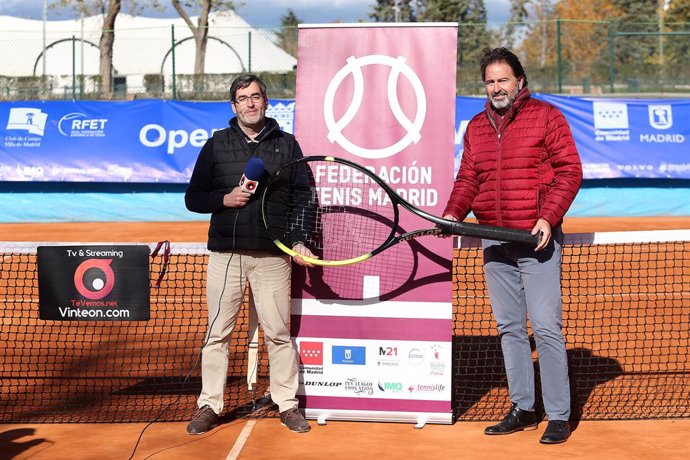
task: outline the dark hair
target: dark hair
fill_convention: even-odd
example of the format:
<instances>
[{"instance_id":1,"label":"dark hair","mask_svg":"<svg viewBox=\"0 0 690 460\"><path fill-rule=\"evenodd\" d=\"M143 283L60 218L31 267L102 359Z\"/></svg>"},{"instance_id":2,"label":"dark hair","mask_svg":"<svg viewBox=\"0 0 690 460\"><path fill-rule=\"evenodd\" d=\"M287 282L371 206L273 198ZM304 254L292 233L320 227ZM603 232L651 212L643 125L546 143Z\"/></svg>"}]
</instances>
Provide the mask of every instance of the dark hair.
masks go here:
<instances>
[{"instance_id":1,"label":"dark hair","mask_svg":"<svg viewBox=\"0 0 690 460\"><path fill-rule=\"evenodd\" d=\"M238 76L232 83L230 90L230 100L235 101L236 94L239 89L243 89L256 82L260 88L261 95L265 98L267 97L266 85L258 76L251 74L246 74Z\"/></svg>"},{"instance_id":2,"label":"dark hair","mask_svg":"<svg viewBox=\"0 0 690 460\"><path fill-rule=\"evenodd\" d=\"M527 86L527 78L524 69L517 56L506 48L504 47L500 47L492 49L488 48L483 49L480 58L480 68L482 81L485 81L485 72L488 65L499 62L505 63L510 66L516 78L523 77L523 87Z\"/></svg>"}]
</instances>

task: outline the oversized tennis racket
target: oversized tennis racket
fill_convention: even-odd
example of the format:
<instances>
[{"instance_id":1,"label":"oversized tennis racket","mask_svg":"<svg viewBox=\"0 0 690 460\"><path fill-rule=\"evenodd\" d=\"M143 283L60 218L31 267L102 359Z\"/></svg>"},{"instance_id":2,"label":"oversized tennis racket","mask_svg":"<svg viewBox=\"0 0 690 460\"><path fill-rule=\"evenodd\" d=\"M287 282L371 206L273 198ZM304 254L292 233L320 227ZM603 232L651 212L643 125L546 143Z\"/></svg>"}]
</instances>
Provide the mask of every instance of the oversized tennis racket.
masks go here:
<instances>
[{"instance_id":1,"label":"oversized tennis racket","mask_svg":"<svg viewBox=\"0 0 690 460\"><path fill-rule=\"evenodd\" d=\"M352 264L366 260L401 242L422 236L447 234L477 237L536 246L539 238L528 231L476 224L451 221L430 214L416 207L401 197L382 179L366 168L350 161L330 156L310 156L289 162L278 168L271 176L262 195L262 209L264 224L275 244L288 255L299 255L293 248L302 243L319 258L303 257L307 261L319 266L338 266ZM401 233L399 225L400 207L432 223L435 227L415 230Z\"/></svg>"}]
</instances>

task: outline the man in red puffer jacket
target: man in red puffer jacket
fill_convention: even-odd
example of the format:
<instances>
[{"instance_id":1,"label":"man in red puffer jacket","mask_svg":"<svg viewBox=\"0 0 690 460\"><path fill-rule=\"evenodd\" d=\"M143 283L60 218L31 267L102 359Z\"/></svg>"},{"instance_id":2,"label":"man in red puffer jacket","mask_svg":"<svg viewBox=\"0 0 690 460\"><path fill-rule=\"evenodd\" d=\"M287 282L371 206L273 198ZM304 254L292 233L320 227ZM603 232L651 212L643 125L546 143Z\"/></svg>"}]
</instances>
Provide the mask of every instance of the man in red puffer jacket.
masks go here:
<instances>
[{"instance_id":1,"label":"man in red puffer jacket","mask_svg":"<svg viewBox=\"0 0 690 460\"><path fill-rule=\"evenodd\" d=\"M527 326L528 316L534 333L539 361L544 408L549 421L540 442L546 444L563 443L569 438L570 394L565 343L562 333L561 271L562 222L582 183L582 166L570 128L562 113L552 105L531 97L524 70L517 56L505 48L484 49L480 62L480 68L488 99L485 110L470 121L465 134L462 162L443 216L448 219L462 221L472 211L480 223L530 231L541 236L535 249L521 244L484 240L484 267L489 295L501 342L511 402L510 410L501 423L485 428L485 435L501 435L536 427L534 370Z\"/></svg>"}]
</instances>

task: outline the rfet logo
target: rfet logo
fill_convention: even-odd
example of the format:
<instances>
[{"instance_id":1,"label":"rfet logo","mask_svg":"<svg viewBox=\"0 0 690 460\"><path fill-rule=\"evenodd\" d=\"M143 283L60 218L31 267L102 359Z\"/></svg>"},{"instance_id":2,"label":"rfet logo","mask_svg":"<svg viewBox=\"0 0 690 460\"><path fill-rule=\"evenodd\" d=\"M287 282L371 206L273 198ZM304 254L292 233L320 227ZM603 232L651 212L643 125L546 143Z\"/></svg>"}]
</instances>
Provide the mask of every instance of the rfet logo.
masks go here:
<instances>
[{"instance_id":1,"label":"rfet logo","mask_svg":"<svg viewBox=\"0 0 690 460\"><path fill-rule=\"evenodd\" d=\"M88 299L93 300L101 299L108 295L112 290L115 284L115 274L111 267L112 259L88 259L81 263L75 271L74 278L74 284L79 294Z\"/></svg>"},{"instance_id":2,"label":"rfet logo","mask_svg":"<svg viewBox=\"0 0 690 460\"><path fill-rule=\"evenodd\" d=\"M315 365L319 366L323 365L323 342L311 342L301 341L299 347L300 359L303 365Z\"/></svg>"},{"instance_id":3,"label":"rfet logo","mask_svg":"<svg viewBox=\"0 0 690 460\"><path fill-rule=\"evenodd\" d=\"M109 119L101 118L90 118L84 113L73 112L65 115L58 121L58 130L63 136L70 137L105 137L105 126Z\"/></svg>"}]
</instances>

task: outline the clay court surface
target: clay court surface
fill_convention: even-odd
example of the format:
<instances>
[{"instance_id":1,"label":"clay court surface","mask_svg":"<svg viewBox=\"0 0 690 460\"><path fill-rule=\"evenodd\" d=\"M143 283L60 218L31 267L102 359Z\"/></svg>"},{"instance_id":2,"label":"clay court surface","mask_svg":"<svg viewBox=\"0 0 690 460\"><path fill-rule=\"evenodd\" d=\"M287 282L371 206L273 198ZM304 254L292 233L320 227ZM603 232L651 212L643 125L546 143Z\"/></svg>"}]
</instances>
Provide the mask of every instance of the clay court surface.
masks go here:
<instances>
[{"instance_id":1,"label":"clay court surface","mask_svg":"<svg viewBox=\"0 0 690 460\"><path fill-rule=\"evenodd\" d=\"M59 223L16 223L0 224L0 241L53 241L76 242L155 242L165 240L180 242L206 242L208 224L204 221L192 221L190 222L81 222ZM685 217L638 217L566 218L563 230L568 233L603 231L632 231L674 229L690 229L690 216Z\"/></svg>"},{"instance_id":2,"label":"clay court surface","mask_svg":"<svg viewBox=\"0 0 690 460\"><path fill-rule=\"evenodd\" d=\"M104 424L0 424L0 459L128 459L137 445L133 459L224 459L228 458L249 459L436 459L454 458L483 459L515 458L546 459L562 458L613 459L684 459L690 455L690 419L602 421L583 421L577 424L569 441L563 445L547 446L538 443L546 422L535 431L520 432L507 436L490 437L482 434L487 422L458 422L452 425L429 425L417 430L412 424L329 421L321 427L312 421L312 432L305 434L292 434L275 418L230 420L205 435L192 437L185 434L185 423L156 423L146 428L138 444L139 437L146 425L138 423ZM207 222L125 223L99 223L0 224L0 241L123 242L204 242L207 230ZM690 217L666 218L575 218L567 219L564 225L566 233L602 231L630 231L672 229L690 229Z\"/></svg>"}]
</instances>

